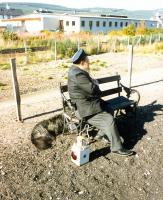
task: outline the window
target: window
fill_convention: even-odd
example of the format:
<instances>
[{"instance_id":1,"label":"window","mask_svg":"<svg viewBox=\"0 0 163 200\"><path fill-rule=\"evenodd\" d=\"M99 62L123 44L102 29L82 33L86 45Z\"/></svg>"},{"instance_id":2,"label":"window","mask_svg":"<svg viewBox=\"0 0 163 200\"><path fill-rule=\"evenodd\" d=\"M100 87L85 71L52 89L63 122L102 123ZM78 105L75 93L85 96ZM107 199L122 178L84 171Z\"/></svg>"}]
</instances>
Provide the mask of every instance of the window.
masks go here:
<instances>
[{"instance_id":1,"label":"window","mask_svg":"<svg viewBox=\"0 0 163 200\"><path fill-rule=\"evenodd\" d=\"M123 27L123 22L120 22L120 27Z\"/></svg>"},{"instance_id":2,"label":"window","mask_svg":"<svg viewBox=\"0 0 163 200\"><path fill-rule=\"evenodd\" d=\"M106 27L106 21L103 21L103 27Z\"/></svg>"},{"instance_id":3,"label":"window","mask_svg":"<svg viewBox=\"0 0 163 200\"><path fill-rule=\"evenodd\" d=\"M109 22L109 27L113 26L112 25L112 22Z\"/></svg>"},{"instance_id":4,"label":"window","mask_svg":"<svg viewBox=\"0 0 163 200\"><path fill-rule=\"evenodd\" d=\"M85 27L85 21L81 21L81 26L84 27Z\"/></svg>"},{"instance_id":5,"label":"window","mask_svg":"<svg viewBox=\"0 0 163 200\"><path fill-rule=\"evenodd\" d=\"M118 25L118 22L115 22L115 27L119 26Z\"/></svg>"},{"instance_id":6,"label":"window","mask_svg":"<svg viewBox=\"0 0 163 200\"><path fill-rule=\"evenodd\" d=\"M135 26L136 28L138 25L136 21Z\"/></svg>"},{"instance_id":7,"label":"window","mask_svg":"<svg viewBox=\"0 0 163 200\"><path fill-rule=\"evenodd\" d=\"M69 26L69 21L66 21L66 26Z\"/></svg>"},{"instance_id":8,"label":"window","mask_svg":"<svg viewBox=\"0 0 163 200\"><path fill-rule=\"evenodd\" d=\"M128 26L128 22L127 23L126 21L125 26Z\"/></svg>"},{"instance_id":9,"label":"window","mask_svg":"<svg viewBox=\"0 0 163 200\"><path fill-rule=\"evenodd\" d=\"M99 21L96 21L96 27L99 27L100 23Z\"/></svg>"},{"instance_id":10,"label":"window","mask_svg":"<svg viewBox=\"0 0 163 200\"><path fill-rule=\"evenodd\" d=\"M93 22L94 21L89 21L89 26L91 31L92 30Z\"/></svg>"},{"instance_id":11,"label":"window","mask_svg":"<svg viewBox=\"0 0 163 200\"><path fill-rule=\"evenodd\" d=\"M75 26L75 21L72 21L72 26Z\"/></svg>"}]
</instances>

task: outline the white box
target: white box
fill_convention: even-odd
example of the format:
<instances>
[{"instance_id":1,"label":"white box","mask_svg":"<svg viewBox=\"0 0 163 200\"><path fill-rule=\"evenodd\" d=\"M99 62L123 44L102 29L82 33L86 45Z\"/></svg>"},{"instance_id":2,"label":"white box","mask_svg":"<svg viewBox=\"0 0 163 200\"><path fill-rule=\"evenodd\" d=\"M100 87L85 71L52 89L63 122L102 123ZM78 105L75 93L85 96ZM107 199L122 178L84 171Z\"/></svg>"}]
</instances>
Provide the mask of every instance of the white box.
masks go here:
<instances>
[{"instance_id":1,"label":"white box","mask_svg":"<svg viewBox=\"0 0 163 200\"><path fill-rule=\"evenodd\" d=\"M90 149L88 145L84 146L80 146L76 143L74 143L71 150L71 157L72 163L73 161L76 165L80 166L88 162L89 162Z\"/></svg>"}]
</instances>

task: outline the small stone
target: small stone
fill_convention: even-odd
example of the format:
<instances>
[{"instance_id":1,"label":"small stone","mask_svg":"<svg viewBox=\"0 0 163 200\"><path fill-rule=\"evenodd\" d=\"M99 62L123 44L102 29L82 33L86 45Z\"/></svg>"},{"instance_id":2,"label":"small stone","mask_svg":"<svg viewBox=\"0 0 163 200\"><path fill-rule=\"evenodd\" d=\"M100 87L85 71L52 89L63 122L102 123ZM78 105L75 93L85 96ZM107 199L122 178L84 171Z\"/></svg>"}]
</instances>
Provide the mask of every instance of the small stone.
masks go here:
<instances>
[{"instance_id":1,"label":"small stone","mask_svg":"<svg viewBox=\"0 0 163 200\"><path fill-rule=\"evenodd\" d=\"M78 194L81 195L85 192L83 191L79 191Z\"/></svg>"},{"instance_id":2,"label":"small stone","mask_svg":"<svg viewBox=\"0 0 163 200\"><path fill-rule=\"evenodd\" d=\"M5 174L5 172L3 171L1 171L1 175L4 176Z\"/></svg>"},{"instance_id":3,"label":"small stone","mask_svg":"<svg viewBox=\"0 0 163 200\"><path fill-rule=\"evenodd\" d=\"M147 140L151 140L153 138L149 137L148 136Z\"/></svg>"}]
</instances>

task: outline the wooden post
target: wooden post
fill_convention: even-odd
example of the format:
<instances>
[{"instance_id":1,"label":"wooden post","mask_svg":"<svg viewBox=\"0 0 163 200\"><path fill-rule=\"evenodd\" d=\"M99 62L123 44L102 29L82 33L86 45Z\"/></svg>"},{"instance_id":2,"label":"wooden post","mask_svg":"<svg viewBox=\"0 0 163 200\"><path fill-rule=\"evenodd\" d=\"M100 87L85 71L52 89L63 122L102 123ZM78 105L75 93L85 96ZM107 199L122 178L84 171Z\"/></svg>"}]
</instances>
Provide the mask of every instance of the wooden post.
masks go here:
<instances>
[{"instance_id":1,"label":"wooden post","mask_svg":"<svg viewBox=\"0 0 163 200\"><path fill-rule=\"evenodd\" d=\"M13 89L16 103L17 117L18 120L21 121L22 121L21 110L21 101L19 89L19 86L17 78L16 67L16 60L17 59L14 58L10 59L10 62L12 75Z\"/></svg>"},{"instance_id":2,"label":"wooden post","mask_svg":"<svg viewBox=\"0 0 163 200\"><path fill-rule=\"evenodd\" d=\"M152 43L152 35L151 33L149 41L149 45L153 44Z\"/></svg>"},{"instance_id":3,"label":"wooden post","mask_svg":"<svg viewBox=\"0 0 163 200\"><path fill-rule=\"evenodd\" d=\"M114 43L113 52L116 52L116 48L117 38L115 38Z\"/></svg>"},{"instance_id":4,"label":"wooden post","mask_svg":"<svg viewBox=\"0 0 163 200\"><path fill-rule=\"evenodd\" d=\"M128 47L130 44L130 37L128 35Z\"/></svg>"},{"instance_id":5,"label":"wooden post","mask_svg":"<svg viewBox=\"0 0 163 200\"><path fill-rule=\"evenodd\" d=\"M55 42L54 52L55 56L55 63L57 60L57 43L55 39Z\"/></svg>"},{"instance_id":6,"label":"wooden post","mask_svg":"<svg viewBox=\"0 0 163 200\"><path fill-rule=\"evenodd\" d=\"M28 58L27 45L26 41L24 41L25 54L25 64L28 64Z\"/></svg>"},{"instance_id":7,"label":"wooden post","mask_svg":"<svg viewBox=\"0 0 163 200\"><path fill-rule=\"evenodd\" d=\"M131 88L131 82L132 74L132 70L133 56L133 45L129 45L128 48L129 49L128 54L128 66L129 80L129 88Z\"/></svg>"},{"instance_id":8,"label":"wooden post","mask_svg":"<svg viewBox=\"0 0 163 200\"><path fill-rule=\"evenodd\" d=\"M100 48L100 46L99 35L97 37L97 54L99 54Z\"/></svg>"},{"instance_id":9,"label":"wooden post","mask_svg":"<svg viewBox=\"0 0 163 200\"><path fill-rule=\"evenodd\" d=\"M77 45L78 51L80 48L80 39L78 38Z\"/></svg>"}]
</instances>

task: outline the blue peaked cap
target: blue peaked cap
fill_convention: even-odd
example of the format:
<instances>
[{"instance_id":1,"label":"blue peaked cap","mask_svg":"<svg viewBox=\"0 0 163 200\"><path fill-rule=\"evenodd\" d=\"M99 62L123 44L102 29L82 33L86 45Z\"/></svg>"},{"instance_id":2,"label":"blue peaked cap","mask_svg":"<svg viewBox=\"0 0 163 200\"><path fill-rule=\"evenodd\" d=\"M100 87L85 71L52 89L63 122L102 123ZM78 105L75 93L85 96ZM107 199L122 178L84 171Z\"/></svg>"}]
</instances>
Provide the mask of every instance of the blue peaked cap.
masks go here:
<instances>
[{"instance_id":1,"label":"blue peaked cap","mask_svg":"<svg viewBox=\"0 0 163 200\"><path fill-rule=\"evenodd\" d=\"M79 49L73 56L71 59L71 60L73 64L77 64L87 56L87 55L83 49Z\"/></svg>"}]
</instances>

